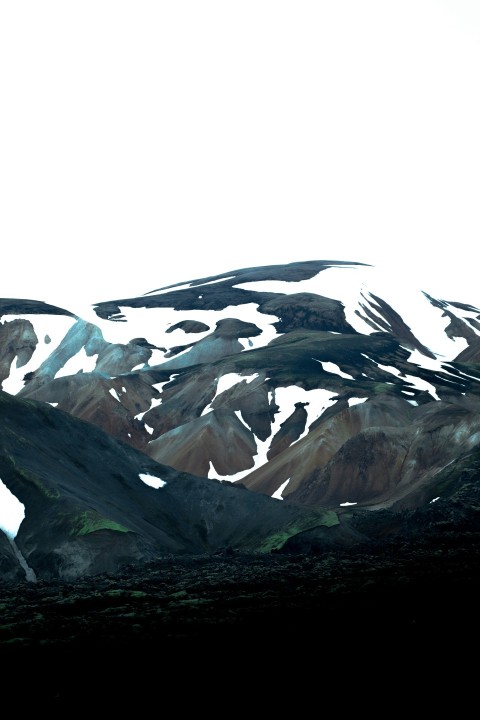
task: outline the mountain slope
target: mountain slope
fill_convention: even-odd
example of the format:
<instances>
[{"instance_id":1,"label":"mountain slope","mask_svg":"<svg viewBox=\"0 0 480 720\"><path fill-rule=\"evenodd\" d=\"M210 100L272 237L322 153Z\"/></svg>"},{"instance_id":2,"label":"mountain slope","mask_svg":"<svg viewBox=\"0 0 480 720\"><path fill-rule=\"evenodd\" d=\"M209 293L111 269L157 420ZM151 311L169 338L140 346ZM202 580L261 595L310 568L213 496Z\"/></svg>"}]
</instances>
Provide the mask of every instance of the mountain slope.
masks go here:
<instances>
[{"instance_id":1,"label":"mountain slope","mask_svg":"<svg viewBox=\"0 0 480 720\"><path fill-rule=\"evenodd\" d=\"M110 437L95 426L38 402L21 400L2 392L0 396L1 419L0 476L9 489L25 505L25 517L14 541L37 578L59 578L68 579L115 570L132 562L145 562L164 554L194 554L211 553L231 546L246 551L264 552L280 548L290 536L307 529L324 538L326 546L344 543L355 536L354 532L341 528L339 519L334 512L316 511L261 496L231 484L190 475L159 464L139 451ZM12 552L8 546L2 553L5 563Z\"/></svg>"},{"instance_id":2,"label":"mountain slope","mask_svg":"<svg viewBox=\"0 0 480 720\"><path fill-rule=\"evenodd\" d=\"M4 432L0 477L28 510L16 541L35 572L65 577L100 572L129 559L148 559L161 552L186 553L213 552L228 545L243 550L287 549L311 537L310 545L349 544L373 538L357 534L350 519L365 510L391 513L392 532L404 512L428 507L444 493L443 470L478 449L480 437L480 367L477 362L480 339L480 310L462 299L449 301L409 287L401 278L385 278L377 269L357 263L310 261L239 270L158 289L142 296L98 303L80 315L33 300L0 300L0 371ZM168 483L159 490L148 488L138 475L150 472ZM37 515L50 524L42 528L33 518Z\"/></svg>"}]
</instances>

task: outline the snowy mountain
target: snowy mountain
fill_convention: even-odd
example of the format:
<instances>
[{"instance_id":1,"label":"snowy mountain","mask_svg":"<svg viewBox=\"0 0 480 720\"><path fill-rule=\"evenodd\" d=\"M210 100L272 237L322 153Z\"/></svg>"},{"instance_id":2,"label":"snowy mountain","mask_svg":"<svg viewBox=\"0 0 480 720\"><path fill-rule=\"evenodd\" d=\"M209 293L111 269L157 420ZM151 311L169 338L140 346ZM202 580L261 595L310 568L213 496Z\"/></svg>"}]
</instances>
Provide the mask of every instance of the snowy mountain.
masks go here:
<instances>
[{"instance_id":1,"label":"snowy mountain","mask_svg":"<svg viewBox=\"0 0 480 720\"><path fill-rule=\"evenodd\" d=\"M4 393L17 400L52 405L56 427L65 424L65 413L96 428L136 453L137 475L173 475L219 482L207 485L226 492L225 483L249 489L249 502L268 497L268 507L283 505L303 517L297 531L288 533L288 542L308 540L309 513L331 513L345 527L364 510L416 511L448 497L456 483L445 479L448 469L479 447L480 432L480 310L465 301L431 297L427 290L412 289L404 279L387 277L375 268L354 262L312 261L236 270L151 291L142 296L97 303L79 313L32 300L0 299L0 379ZM241 542L238 535L217 534L210 507L206 512L203 550ZM198 539L161 545L171 551L199 551ZM0 477L10 489L19 485L13 474L1 468ZM149 546L148 557L159 549L143 528L139 536ZM115 522L128 526L129 507L123 509ZM27 511L16 542L21 543L30 511L24 500ZM32 553L27 540L23 539L24 556ZM341 542L356 536L351 526ZM284 520L275 519L276 531Z\"/></svg>"}]
</instances>

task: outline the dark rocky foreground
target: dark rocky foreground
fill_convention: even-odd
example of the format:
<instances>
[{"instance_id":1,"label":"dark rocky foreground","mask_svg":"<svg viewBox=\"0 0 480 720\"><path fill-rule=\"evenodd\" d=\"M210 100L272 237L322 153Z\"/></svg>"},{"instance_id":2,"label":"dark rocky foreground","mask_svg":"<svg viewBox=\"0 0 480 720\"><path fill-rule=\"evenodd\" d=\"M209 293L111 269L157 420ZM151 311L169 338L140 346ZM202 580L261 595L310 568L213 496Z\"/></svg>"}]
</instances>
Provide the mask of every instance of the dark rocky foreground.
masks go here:
<instances>
[{"instance_id":1,"label":"dark rocky foreground","mask_svg":"<svg viewBox=\"0 0 480 720\"><path fill-rule=\"evenodd\" d=\"M135 701L138 711L155 698L186 703L199 684L209 696L227 688L238 697L228 702L239 708L252 685L269 686L273 695L300 682L312 691L311 682L331 693L333 681L353 690L368 682L374 687L398 677L399 671L416 683L428 672L436 685L442 677L472 671L469 649L477 647L480 636L480 534L459 535L450 535L445 543L387 543L382 547L344 552L292 555L245 555L227 551L213 556L163 557L142 567L127 567L123 573L91 577L69 584L62 582L13 583L0 584L0 645L4 688L29 688L22 701L39 708L92 702L108 705Z\"/></svg>"}]
</instances>

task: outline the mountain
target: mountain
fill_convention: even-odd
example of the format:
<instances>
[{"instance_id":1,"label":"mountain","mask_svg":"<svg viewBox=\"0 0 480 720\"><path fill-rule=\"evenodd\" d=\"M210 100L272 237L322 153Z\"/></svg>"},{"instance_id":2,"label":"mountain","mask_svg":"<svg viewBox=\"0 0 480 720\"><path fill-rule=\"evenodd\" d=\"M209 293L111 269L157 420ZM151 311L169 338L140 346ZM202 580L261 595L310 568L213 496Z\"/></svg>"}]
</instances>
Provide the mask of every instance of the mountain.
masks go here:
<instances>
[{"instance_id":1,"label":"mountain","mask_svg":"<svg viewBox=\"0 0 480 720\"><path fill-rule=\"evenodd\" d=\"M455 471L475 456L480 440L480 309L466 303L438 298L381 275L376 268L353 262L312 261L236 270L154 290L142 296L95 303L80 316L68 310L29 299L0 299L0 359L2 444L0 478L26 509L14 543L3 541L2 562L5 577L19 577L18 549L34 577L70 579L117 569L130 562L147 561L163 553L213 553L229 547L244 552L282 551L344 547L375 539L382 512L382 537L415 524L405 513L422 515L421 527L450 507L452 497L466 488Z\"/></svg>"},{"instance_id":2,"label":"mountain","mask_svg":"<svg viewBox=\"0 0 480 720\"><path fill-rule=\"evenodd\" d=\"M410 677L424 677L424 665L441 675L450 656L461 672L465 637L474 643L478 630L480 546L480 310L463 299L442 299L361 263L310 261L235 270L154 290L142 296L98 302L78 313L31 299L0 298L0 481L25 509L19 528L0 533L1 657L8 687L27 677L32 702L74 703L156 700L178 701L178 683L201 681L197 701L213 681L233 691L246 690L246 677L269 679L268 688L286 671L292 687L301 688L312 682L339 683L363 693L382 671L398 678L408 662ZM106 672L119 692L106 692Z\"/></svg>"}]
</instances>

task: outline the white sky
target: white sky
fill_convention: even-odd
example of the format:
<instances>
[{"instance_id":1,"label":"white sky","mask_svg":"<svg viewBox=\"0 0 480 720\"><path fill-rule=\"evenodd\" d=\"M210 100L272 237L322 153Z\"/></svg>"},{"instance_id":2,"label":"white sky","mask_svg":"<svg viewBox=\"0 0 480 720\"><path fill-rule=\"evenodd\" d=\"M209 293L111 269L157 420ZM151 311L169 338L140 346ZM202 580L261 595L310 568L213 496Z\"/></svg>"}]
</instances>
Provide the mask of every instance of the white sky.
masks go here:
<instances>
[{"instance_id":1,"label":"white sky","mask_svg":"<svg viewBox=\"0 0 480 720\"><path fill-rule=\"evenodd\" d=\"M185 0L181 2L108 0L0 2L0 227L3 297L29 297L69 307L142 294L162 286L243 267L315 259L345 260L392 266L400 273L415 262L407 277L427 291L480 305L476 258L480 233L480 92L480 4L475 0L268 0Z\"/></svg>"}]
</instances>

